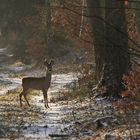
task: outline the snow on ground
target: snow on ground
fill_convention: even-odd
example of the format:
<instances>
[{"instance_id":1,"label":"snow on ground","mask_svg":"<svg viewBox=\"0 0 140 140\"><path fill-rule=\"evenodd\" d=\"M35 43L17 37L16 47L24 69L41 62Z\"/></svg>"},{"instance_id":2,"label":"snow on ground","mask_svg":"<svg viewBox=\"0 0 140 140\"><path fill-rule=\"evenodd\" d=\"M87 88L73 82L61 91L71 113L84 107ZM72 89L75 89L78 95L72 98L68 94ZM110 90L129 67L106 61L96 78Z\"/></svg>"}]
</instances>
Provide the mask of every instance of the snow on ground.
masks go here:
<instances>
[{"instance_id":1,"label":"snow on ground","mask_svg":"<svg viewBox=\"0 0 140 140\"><path fill-rule=\"evenodd\" d=\"M63 134L64 129L69 125L71 124L67 124L62 122L62 118L66 117L66 113L71 110L65 110L65 106L63 105L58 105L55 103L49 103L50 108L46 110L44 107L43 100L43 95L41 92L40 94L33 96L33 98L29 101L31 104L31 108L28 108L25 110L20 110L18 95L15 97L17 101L16 103L8 102L4 102L4 104L8 104L6 106L10 104L17 104L13 111L12 106L12 105L8 107L11 113L15 114L18 113L16 114L25 113L23 114L31 113L36 112L37 115L40 116L40 120L36 119L32 122L30 122L30 117L18 117L17 122L21 119L21 123L22 121L26 122L21 132L25 139L26 138L36 138L34 139L40 138L44 139L48 138L49 133L50 134ZM17 67L19 66L14 67L14 65L12 66L6 66L3 68L5 69L0 71L0 95L6 94L8 91L16 89L17 87L21 87L21 84L22 78L11 76L11 73L15 73L17 74L24 73L25 68L21 67L23 66ZM65 86L70 83L74 80L76 80L76 77L74 77L73 73L69 73L65 74L53 74L52 77L52 84L47 94L51 97L57 97L60 90L67 90ZM12 127L13 124L13 127L8 131L14 130L14 125L13 123L14 115L9 123ZM34 77L36 77L33 75L35 71L27 72L26 70L25 75L30 75ZM4 112L3 111L4 107L6 105L1 105L0 111ZM45 75L45 73L42 74L40 71L35 72L43 75ZM7 115L8 111L4 111ZM24 101L24 105L26 106L26 104ZM14 134L18 130L15 130ZM22 138L18 139L20 140L21 139L22 140Z\"/></svg>"}]
</instances>

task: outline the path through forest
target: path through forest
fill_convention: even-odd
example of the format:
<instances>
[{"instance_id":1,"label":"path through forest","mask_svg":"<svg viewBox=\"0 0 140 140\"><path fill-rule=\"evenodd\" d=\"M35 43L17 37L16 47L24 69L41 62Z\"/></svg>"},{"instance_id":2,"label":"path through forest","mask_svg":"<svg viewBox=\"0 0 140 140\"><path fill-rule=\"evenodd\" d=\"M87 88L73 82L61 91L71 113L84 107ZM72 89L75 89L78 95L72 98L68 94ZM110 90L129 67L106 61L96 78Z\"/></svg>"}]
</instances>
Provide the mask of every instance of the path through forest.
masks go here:
<instances>
[{"instance_id":1,"label":"path through forest","mask_svg":"<svg viewBox=\"0 0 140 140\"><path fill-rule=\"evenodd\" d=\"M17 137L21 139L22 138L28 138L32 139L34 138L45 139L49 139L49 135L59 135L57 134L64 136L68 134L67 129L71 124L73 122L62 122L63 118L67 117L68 113L72 115L72 108L68 106L67 102L51 103L49 103L50 108L45 110L43 100L43 96L41 92L35 93L36 94L31 96L29 100L31 104L31 107L28 107L24 101L24 107L21 108L19 105L19 93L21 92L21 88L18 89L20 90L13 89L21 85L21 79L16 78L16 81L12 78L7 78L6 77L6 82L3 82L3 87L7 87L5 88L8 89L8 85L10 90L5 94L6 90L1 87L1 94L3 91L3 93L0 97L0 113L1 111L0 118L1 122L0 126L0 136L3 137ZM52 86L49 91L50 98L58 98L61 90L65 90L64 86L67 84L71 83L73 79L73 76L70 72L69 74L53 75L52 82ZM5 77L4 76L1 80L1 81L5 81ZM12 91L11 87L13 87Z\"/></svg>"},{"instance_id":2,"label":"path through forest","mask_svg":"<svg viewBox=\"0 0 140 140\"><path fill-rule=\"evenodd\" d=\"M60 97L63 92L69 89L67 87L71 86L72 81L77 80L73 73L61 74L54 74L52 78L52 83L51 87L48 92L50 100L52 100L49 104L51 108L47 109L44 108L43 100L43 96L41 92L36 92L32 93L29 99L31 106L32 107L28 107L24 101L24 106L21 108L19 104L19 94L21 91L21 81L22 77L27 76L38 76L45 75L45 73L38 70L26 70L26 66L17 63L10 65L1 62L0 73L0 137L4 140L29 140L46 140L59 140L70 139L76 140L83 137L88 139L95 138L103 139L107 138L108 139L113 140L120 137L126 140L132 137L132 136L138 139L140 138L139 129L140 116L139 105L137 102L134 111L128 108L127 112L123 112L118 110L116 104L124 103L129 105L131 102L131 100L125 100L121 99L117 101L101 98L85 98L83 101L75 100L70 101L68 100L56 102L53 102L52 98L53 99ZM2 54L5 50L1 49L0 52ZM2 56L4 60L5 58L1 54L0 54L0 58Z\"/></svg>"},{"instance_id":3,"label":"path through forest","mask_svg":"<svg viewBox=\"0 0 140 140\"><path fill-rule=\"evenodd\" d=\"M31 104L31 107L28 107L24 101L24 107L21 108L19 104L19 93L22 91L21 86L22 76L24 73L27 77L28 75L33 76L35 72L37 77L38 76L43 75L46 75L40 71L26 71L26 69L24 66L15 64L13 65L9 65L1 62L0 75L0 129L0 138L11 138L16 139L14 138L21 139L50 139L51 137L58 136L65 137L71 133L69 131L68 133L68 128L73 123L71 122L66 122L64 121L68 114L72 115L72 107L68 106L67 102L52 103L49 103L50 108L48 109L44 108L43 99L43 94L40 92L36 92L35 95L32 95L29 100ZM49 96L49 100L55 99L61 97L60 92L64 92L66 89L67 91L66 86L70 84L73 80L77 80L76 79L71 72L66 74L54 74L52 77L52 83L51 87L48 92ZM6 59L7 55L3 55L7 51L4 49L0 49L0 57L4 60Z\"/></svg>"}]
</instances>

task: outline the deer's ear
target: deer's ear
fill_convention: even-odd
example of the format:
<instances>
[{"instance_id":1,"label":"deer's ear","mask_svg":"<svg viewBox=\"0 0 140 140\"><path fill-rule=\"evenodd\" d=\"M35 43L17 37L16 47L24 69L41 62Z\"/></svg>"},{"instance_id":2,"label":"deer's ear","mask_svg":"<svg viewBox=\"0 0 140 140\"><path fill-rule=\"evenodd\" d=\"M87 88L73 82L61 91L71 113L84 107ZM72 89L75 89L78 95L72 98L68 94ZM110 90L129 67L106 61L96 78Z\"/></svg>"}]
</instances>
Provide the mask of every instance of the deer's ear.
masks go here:
<instances>
[{"instance_id":1,"label":"deer's ear","mask_svg":"<svg viewBox=\"0 0 140 140\"><path fill-rule=\"evenodd\" d=\"M48 65L49 64L47 60L48 59L44 59L44 65Z\"/></svg>"},{"instance_id":2,"label":"deer's ear","mask_svg":"<svg viewBox=\"0 0 140 140\"><path fill-rule=\"evenodd\" d=\"M54 65L54 60L52 58L50 61L51 66L52 65Z\"/></svg>"}]
</instances>

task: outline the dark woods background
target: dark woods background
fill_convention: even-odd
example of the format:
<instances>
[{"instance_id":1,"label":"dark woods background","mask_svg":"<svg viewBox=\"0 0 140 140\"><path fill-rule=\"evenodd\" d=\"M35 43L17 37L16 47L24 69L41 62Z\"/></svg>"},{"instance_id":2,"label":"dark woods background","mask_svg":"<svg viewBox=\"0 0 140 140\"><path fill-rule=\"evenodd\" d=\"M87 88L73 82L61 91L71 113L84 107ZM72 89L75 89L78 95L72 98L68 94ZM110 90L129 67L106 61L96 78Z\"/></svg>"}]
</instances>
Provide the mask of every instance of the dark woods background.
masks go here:
<instances>
[{"instance_id":1,"label":"dark woods background","mask_svg":"<svg viewBox=\"0 0 140 140\"><path fill-rule=\"evenodd\" d=\"M95 77L101 86L105 86L107 95L116 96L124 89L124 85L122 85L122 79L123 75L128 75L131 70L139 67L140 45L140 1L114 0L70 0L72 1L63 0L1 0L0 9L0 46L3 48L8 48L8 52L12 55L12 60L17 61L21 61L24 63L29 64L33 62L40 62L44 57L59 59L63 61L73 60L68 63L75 61L80 62L84 56L86 61L83 63L91 62L96 64L95 70Z\"/></svg>"}]
</instances>

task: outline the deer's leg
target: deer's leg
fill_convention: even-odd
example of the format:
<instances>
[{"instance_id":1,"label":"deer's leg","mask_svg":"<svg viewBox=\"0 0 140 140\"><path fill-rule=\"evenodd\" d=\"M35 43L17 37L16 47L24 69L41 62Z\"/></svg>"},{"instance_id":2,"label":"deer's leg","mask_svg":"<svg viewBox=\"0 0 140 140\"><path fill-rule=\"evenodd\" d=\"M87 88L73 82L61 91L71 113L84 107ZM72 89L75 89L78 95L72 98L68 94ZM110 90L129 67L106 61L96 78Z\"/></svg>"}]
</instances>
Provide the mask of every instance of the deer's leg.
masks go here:
<instances>
[{"instance_id":1,"label":"deer's leg","mask_svg":"<svg viewBox=\"0 0 140 140\"><path fill-rule=\"evenodd\" d=\"M26 95L27 97L27 92L28 91L24 92L24 97L28 105L29 107L30 105L28 101Z\"/></svg>"},{"instance_id":2,"label":"deer's leg","mask_svg":"<svg viewBox=\"0 0 140 140\"><path fill-rule=\"evenodd\" d=\"M27 93L27 90L23 89L24 90L20 93L19 98L20 96L20 105L22 108L22 97L23 95L25 99L29 107L30 105L26 97Z\"/></svg>"},{"instance_id":3,"label":"deer's leg","mask_svg":"<svg viewBox=\"0 0 140 140\"><path fill-rule=\"evenodd\" d=\"M24 93L24 91L22 91L19 96L20 100L20 105L22 108L22 96Z\"/></svg>"},{"instance_id":4,"label":"deer's leg","mask_svg":"<svg viewBox=\"0 0 140 140\"><path fill-rule=\"evenodd\" d=\"M44 102L44 104L45 108L49 108L48 102L48 98L47 93L48 90L43 90Z\"/></svg>"}]
</instances>

